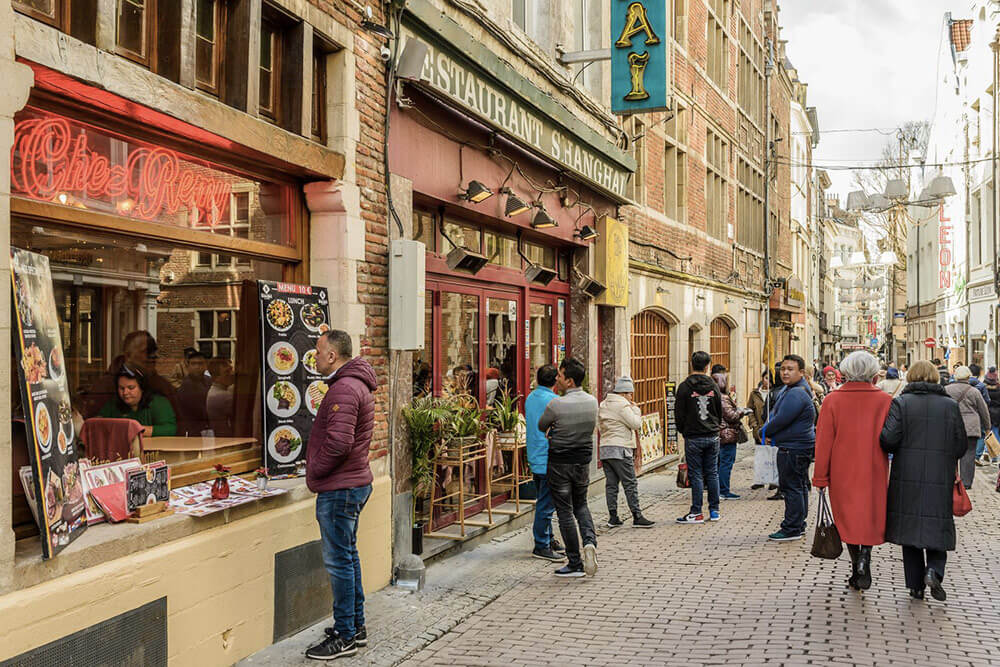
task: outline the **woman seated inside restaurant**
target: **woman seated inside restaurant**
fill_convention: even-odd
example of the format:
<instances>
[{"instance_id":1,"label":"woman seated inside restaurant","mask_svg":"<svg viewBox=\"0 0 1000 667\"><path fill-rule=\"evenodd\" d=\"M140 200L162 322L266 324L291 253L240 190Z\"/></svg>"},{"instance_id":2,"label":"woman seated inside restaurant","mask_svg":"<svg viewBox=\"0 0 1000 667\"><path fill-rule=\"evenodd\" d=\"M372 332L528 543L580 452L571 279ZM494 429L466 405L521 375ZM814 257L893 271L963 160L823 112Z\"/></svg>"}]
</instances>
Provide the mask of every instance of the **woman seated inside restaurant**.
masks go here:
<instances>
[{"instance_id":1,"label":"woman seated inside restaurant","mask_svg":"<svg viewBox=\"0 0 1000 667\"><path fill-rule=\"evenodd\" d=\"M143 435L147 437L174 436L177 432L177 422L175 413L169 401L164 397L149 390L145 376L141 371L122 365L116 377L117 397L107 401L100 411L100 417L133 419L144 426Z\"/></svg>"}]
</instances>

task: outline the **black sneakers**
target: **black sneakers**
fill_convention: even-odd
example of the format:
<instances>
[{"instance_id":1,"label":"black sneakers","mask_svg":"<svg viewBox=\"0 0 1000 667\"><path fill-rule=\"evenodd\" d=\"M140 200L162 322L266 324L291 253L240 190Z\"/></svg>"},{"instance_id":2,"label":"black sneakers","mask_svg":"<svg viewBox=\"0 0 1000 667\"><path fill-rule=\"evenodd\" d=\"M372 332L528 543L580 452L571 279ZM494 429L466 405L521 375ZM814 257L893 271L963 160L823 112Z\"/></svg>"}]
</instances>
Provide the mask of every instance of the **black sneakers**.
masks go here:
<instances>
[{"instance_id":1,"label":"black sneakers","mask_svg":"<svg viewBox=\"0 0 1000 667\"><path fill-rule=\"evenodd\" d=\"M616 515L611 515L608 520L606 524L608 528L613 528L618 527L623 525L623 521Z\"/></svg>"},{"instance_id":2,"label":"black sneakers","mask_svg":"<svg viewBox=\"0 0 1000 667\"><path fill-rule=\"evenodd\" d=\"M633 527L638 528L652 528L656 523L646 518L641 514L633 518Z\"/></svg>"},{"instance_id":3,"label":"black sneakers","mask_svg":"<svg viewBox=\"0 0 1000 667\"><path fill-rule=\"evenodd\" d=\"M541 549L535 548L532 553L532 557L560 563L566 559L565 555L558 554L551 549Z\"/></svg>"},{"instance_id":4,"label":"black sneakers","mask_svg":"<svg viewBox=\"0 0 1000 667\"><path fill-rule=\"evenodd\" d=\"M366 647L368 644L368 640L366 626L360 626L356 631L353 640L360 647ZM324 629L327 636L332 637L338 635L333 627L328 627Z\"/></svg>"},{"instance_id":5,"label":"black sneakers","mask_svg":"<svg viewBox=\"0 0 1000 667\"><path fill-rule=\"evenodd\" d=\"M357 654L357 644L354 639L346 641L338 635L327 635L323 641L307 650L306 655L307 658L317 660L331 660L343 657L349 657Z\"/></svg>"},{"instance_id":6,"label":"black sneakers","mask_svg":"<svg viewBox=\"0 0 1000 667\"><path fill-rule=\"evenodd\" d=\"M566 565L554 572L555 576L566 578L578 578L586 576L582 565L577 567L573 567L569 565Z\"/></svg>"}]
</instances>

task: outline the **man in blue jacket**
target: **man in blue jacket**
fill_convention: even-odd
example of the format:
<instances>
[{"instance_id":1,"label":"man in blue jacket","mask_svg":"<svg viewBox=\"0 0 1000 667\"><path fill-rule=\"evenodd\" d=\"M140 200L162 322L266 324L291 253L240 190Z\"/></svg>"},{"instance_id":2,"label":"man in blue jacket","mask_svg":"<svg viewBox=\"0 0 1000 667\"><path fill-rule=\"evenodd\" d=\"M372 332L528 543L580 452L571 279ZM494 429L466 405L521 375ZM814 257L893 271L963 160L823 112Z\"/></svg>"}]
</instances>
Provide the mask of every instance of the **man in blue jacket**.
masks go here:
<instances>
[{"instance_id":1,"label":"man in blue jacket","mask_svg":"<svg viewBox=\"0 0 1000 667\"><path fill-rule=\"evenodd\" d=\"M533 557L556 562L565 560L561 544L553 537L552 518L555 508L548 484L547 470L549 447L548 438L538 429L538 422L549 402L557 396L553 390L558 374L557 368L551 364L540 366L536 374L536 389L529 394L525 401L526 441L526 453L536 487L536 498L533 528L534 542Z\"/></svg>"},{"instance_id":2,"label":"man in blue jacket","mask_svg":"<svg viewBox=\"0 0 1000 667\"><path fill-rule=\"evenodd\" d=\"M767 421L762 430L771 445L778 447L777 462L779 477L779 489L784 496L785 506L785 515L779 531L769 535L769 539L776 541L788 541L800 539L805 533L809 491L809 467L814 457L816 416L811 388L804 376L806 363L799 355L786 355L782 360L780 371L784 386L776 396Z\"/></svg>"}]
</instances>

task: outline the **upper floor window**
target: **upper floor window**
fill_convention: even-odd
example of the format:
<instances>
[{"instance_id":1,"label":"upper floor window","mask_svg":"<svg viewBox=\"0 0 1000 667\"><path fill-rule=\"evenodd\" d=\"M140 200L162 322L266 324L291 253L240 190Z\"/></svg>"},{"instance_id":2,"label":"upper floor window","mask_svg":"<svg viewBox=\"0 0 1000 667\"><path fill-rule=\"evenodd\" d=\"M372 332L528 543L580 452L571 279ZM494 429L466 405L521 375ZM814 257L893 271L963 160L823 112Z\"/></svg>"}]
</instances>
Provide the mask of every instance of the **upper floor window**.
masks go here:
<instances>
[{"instance_id":1,"label":"upper floor window","mask_svg":"<svg viewBox=\"0 0 1000 667\"><path fill-rule=\"evenodd\" d=\"M687 0L673 0L672 25L672 30L675 41L683 46L686 38L687 16Z\"/></svg>"},{"instance_id":2,"label":"upper floor window","mask_svg":"<svg viewBox=\"0 0 1000 667\"><path fill-rule=\"evenodd\" d=\"M707 70L709 76L720 88L725 88L728 81L728 38L727 34L728 20L728 0L709 0L709 13L707 25L707 43L708 47Z\"/></svg>"},{"instance_id":3,"label":"upper floor window","mask_svg":"<svg viewBox=\"0 0 1000 667\"><path fill-rule=\"evenodd\" d=\"M274 121L278 116L278 82L280 78L280 68L281 34L275 25L271 21L264 19L261 25L259 73L259 113Z\"/></svg>"},{"instance_id":4,"label":"upper floor window","mask_svg":"<svg viewBox=\"0 0 1000 667\"><path fill-rule=\"evenodd\" d=\"M327 63L331 50L326 43L319 39L315 39L313 44L312 92L311 133L313 139L321 143L327 143Z\"/></svg>"},{"instance_id":5,"label":"upper floor window","mask_svg":"<svg viewBox=\"0 0 1000 667\"><path fill-rule=\"evenodd\" d=\"M553 33L552 26L550 26L551 3L546 0L511 0L512 15L513 23L538 44L544 48L548 49ZM577 32L586 30L586 26L580 28Z\"/></svg>"},{"instance_id":6,"label":"upper floor window","mask_svg":"<svg viewBox=\"0 0 1000 667\"><path fill-rule=\"evenodd\" d=\"M118 0L117 23L117 47L121 54L140 63L149 65L150 39L152 13L150 5L156 0Z\"/></svg>"},{"instance_id":7,"label":"upper floor window","mask_svg":"<svg viewBox=\"0 0 1000 667\"><path fill-rule=\"evenodd\" d=\"M221 0L197 0L195 67L195 77L197 88L218 96L220 82L224 32L224 20L225 2Z\"/></svg>"}]
</instances>

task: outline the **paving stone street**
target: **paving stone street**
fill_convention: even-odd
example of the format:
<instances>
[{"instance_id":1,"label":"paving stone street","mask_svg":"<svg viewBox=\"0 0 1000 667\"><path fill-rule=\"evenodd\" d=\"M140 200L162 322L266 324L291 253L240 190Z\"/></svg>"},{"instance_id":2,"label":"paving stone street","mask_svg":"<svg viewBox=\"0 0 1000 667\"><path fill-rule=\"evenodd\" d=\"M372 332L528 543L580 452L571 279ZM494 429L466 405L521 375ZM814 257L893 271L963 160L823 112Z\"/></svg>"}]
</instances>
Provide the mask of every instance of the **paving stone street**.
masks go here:
<instances>
[{"instance_id":1,"label":"paving stone street","mask_svg":"<svg viewBox=\"0 0 1000 667\"><path fill-rule=\"evenodd\" d=\"M861 594L847 589L847 552L836 562L814 559L809 553L816 495L810 506L810 539L782 544L768 543L766 535L777 528L783 503L765 501L765 490L749 491L753 448L743 447L734 475L734 488L744 498L722 503L722 522L697 526L677 526L672 520L688 510L689 492L676 489L672 468L639 480L645 515L659 523L653 529L603 528L608 515L601 495L590 502L599 531L599 572L595 578L565 580L552 577L553 565L530 557L530 530L508 534L476 549L430 565L425 590L415 594L389 588L369 596L367 609L370 646L342 665L806 665L1000 665L996 629L1000 623L997 564L1000 559L1000 494L994 493L997 467L979 468L972 495L974 511L958 521L959 550L950 554L945 582L948 602L912 601L905 592L899 547L887 544L875 549L873 589ZM322 636L324 622L241 662L245 665L305 665L304 650Z\"/></svg>"}]
</instances>

